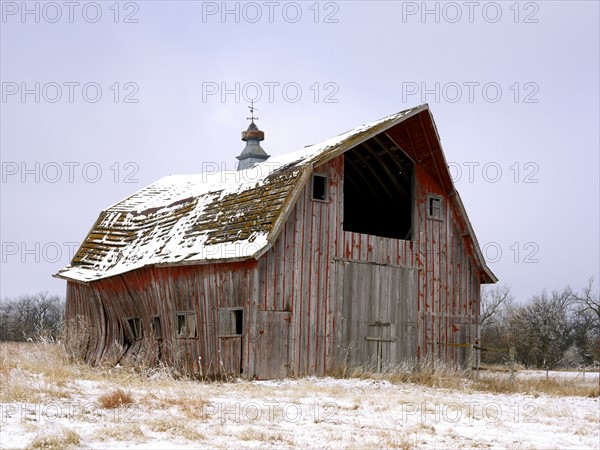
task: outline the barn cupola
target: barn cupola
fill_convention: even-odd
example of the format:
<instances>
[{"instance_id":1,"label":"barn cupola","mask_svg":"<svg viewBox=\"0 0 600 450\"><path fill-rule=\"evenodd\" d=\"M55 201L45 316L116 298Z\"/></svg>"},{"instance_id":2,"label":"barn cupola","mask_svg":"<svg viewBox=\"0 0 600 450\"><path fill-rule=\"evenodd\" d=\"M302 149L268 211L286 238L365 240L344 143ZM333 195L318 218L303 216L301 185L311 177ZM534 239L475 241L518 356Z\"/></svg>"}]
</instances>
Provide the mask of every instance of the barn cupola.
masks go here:
<instances>
[{"instance_id":1,"label":"barn cupola","mask_svg":"<svg viewBox=\"0 0 600 450\"><path fill-rule=\"evenodd\" d=\"M239 156L236 157L239 161L237 170L244 170L249 168L266 160L270 157L260 145L260 141L264 140L264 132L259 130L254 121L259 119L258 117L254 117L254 111L257 109L253 107L253 101L250 107L251 117L246 118L251 121L246 131L242 131L242 140L246 142L246 146Z\"/></svg>"}]
</instances>

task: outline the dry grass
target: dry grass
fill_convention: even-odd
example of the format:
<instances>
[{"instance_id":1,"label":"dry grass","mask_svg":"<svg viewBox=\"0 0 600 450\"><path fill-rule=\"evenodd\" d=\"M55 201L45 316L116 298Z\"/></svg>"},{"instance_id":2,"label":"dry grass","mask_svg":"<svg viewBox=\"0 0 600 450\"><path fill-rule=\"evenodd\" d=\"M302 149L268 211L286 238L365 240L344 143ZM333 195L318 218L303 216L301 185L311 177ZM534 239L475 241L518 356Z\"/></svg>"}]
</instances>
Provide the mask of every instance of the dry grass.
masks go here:
<instances>
[{"instance_id":1,"label":"dry grass","mask_svg":"<svg viewBox=\"0 0 600 450\"><path fill-rule=\"evenodd\" d=\"M33 403L41 401L42 397L38 387L39 382L33 382L27 374L16 369L7 374L0 374L0 402L4 403L13 402L28 402Z\"/></svg>"},{"instance_id":2,"label":"dry grass","mask_svg":"<svg viewBox=\"0 0 600 450\"><path fill-rule=\"evenodd\" d=\"M497 393L517 393L533 395L546 394L556 396L600 397L600 384L596 381L587 382L568 380L556 376L548 378L539 378L525 377L517 375L514 382L510 382L509 372L501 368L497 371L491 370L484 372L476 379L472 380L470 371L449 365L443 362L434 362L428 361L424 363L409 362L392 366L385 367L379 372L369 367L362 367L331 373L332 376L341 378L378 379L386 380L392 383L411 383L434 388L459 389L472 389L477 391Z\"/></svg>"},{"instance_id":3,"label":"dry grass","mask_svg":"<svg viewBox=\"0 0 600 450\"><path fill-rule=\"evenodd\" d=\"M108 393L102 395L98 397L98 403L102 408L111 409L117 408L124 405L128 405L134 402L132 397L130 393L124 391L120 388L117 388Z\"/></svg>"},{"instance_id":4,"label":"dry grass","mask_svg":"<svg viewBox=\"0 0 600 450\"><path fill-rule=\"evenodd\" d=\"M173 418L171 419L160 419L149 421L147 425L151 431L161 433L167 433L175 437L182 437L191 441L202 441L207 440L207 437L202 433L178 419Z\"/></svg>"},{"instance_id":5,"label":"dry grass","mask_svg":"<svg viewBox=\"0 0 600 450\"><path fill-rule=\"evenodd\" d=\"M147 441L147 437L137 423L129 423L125 424L112 424L106 427L103 427L96 432L96 438L101 441L112 440L127 442L134 442L139 443Z\"/></svg>"},{"instance_id":6,"label":"dry grass","mask_svg":"<svg viewBox=\"0 0 600 450\"><path fill-rule=\"evenodd\" d=\"M71 398L72 390L69 383L78 378L78 369L67 362L64 352L59 344L46 343L1 343L0 348L0 402L39 402L43 400ZM37 374L32 381L31 374Z\"/></svg>"},{"instance_id":7,"label":"dry grass","mask_svg":"<svg viewBox=\"0 0 600 450\"><path fill-rule=\"evenodd\" d=\"M66 385L74 376L78 376L82 366L69 363L66 353L62 345L48 342L41 343L2 343L0 346L0 373L5 375L15 368L36 373L41 374L55 384L61 386Z\"/></svg>"},{"instance_id":8,"label":"dry grass","mask_svg":"<svg viewBox=\"0 0 600 450\"><path fill-rule=\"evenodd\" d=\"M500 393L520 393L532 395L546 394L556 396L573 396L588 397L592 398L600 396L600 385L596 382L589 383L573 382L573 380L569 380L557 378L529 378L521 376L516 376L513 383L507 374L486 374L481 376L478 380L473 381L470 385L474 390L487 392Z\"/></svg>"},{"instance_id":9,"label":"dry grass","mask_svg":"<svg viewBox=\"0 0 600 450\"><path fill-rule=\"evenodd\" d=\"M145 400L161 408L166 408L176 406L183 414L188 419L204 419L206 416L206 406L208 402L199 391L198 386L193 386L173 387L178 384L175 381L172 386L165 392L157 393L153 393L146 396Z\"/></svg>"},{"instance_id":10,"label":"dry grass","mask_svg":"<svg viewBox=\"0 0 600 450\"><path fill-rule=\"evenodd\" d=\"M0 402L23 402L36 403L44 401L59 399L68 399L72 397L72 389L65 386L58 386L44 379L38 379L32 380L28 373L14 368L8 376L0 375Z\"/></svg>"},{"instance_id":11,"label":"dry grass","mask_svg":"<svg viewBox=\"0 0 600 450\"><path fill-rule=\"evenodd\" d=\"M168 368L111 367L93 367L79 362L59 344L42 342L38 343L0 343L0 401L5 402L17 401L34 402L56 398L68 398L78 390L73 384L76 380L106 381L117 386L142 387L147 391L168 389L169 395L147 393L144 400L155 402L160 406L178 406L188 419L201 418L206 400L197 388L199 384L180 379ZM412 383L433 388L462 389L499 393L547 394L557 396L599 397L600 393L598 382L570 382L560 378L533 378L517 376L514 384L510 383L508 373L491 370L482 372L478 380L471 380L469 371L443 363L430 361L418 363L414 361L385 367L379 373L371 367L349 369L344 367L329 374L334 377L385 380L395 384ZM126 403L130 394L107 393L98 400L113 408ZM321 388L323 394L336 396L340 394L339 387L330 386ZM256 390L259 396L260 388L248 384L248 390ZM308 383L307 388L320 389ZM36 374L33 383L30 374ZM173 392L175 385L179 388Z\"/></svg>"},{"instance_id":12,"label":"dry grass","mask_svg":"<svg viewBox=\"0 0 600 450\"><path fill-rule=\"evenodd\" d=\"M294 441L287 437L282 433L279 432L277 433L268 432L263 430L258 427L253 426L249 426L244 429L238 436L240 440L247 441L254 441L264 443L275 444L279 445L284 444L289 446L294 445Z\"/></svg>"},{"instance_id":13,"label":"dry grass","mask_svg":"<svg viewBox=\"0 0 600 450\"><path fill-rule=\"evenodd\" d=\"M270 442L269 434L255 427L248 427L242 431L239 436L240 439L246 441Z\"/></svg>"},{"instance_id":14,"label":"dry grass","mask_svg":"<svg viewBox=\"0 0 600 450\"><path fill-rule=\"evenodd\" d=\"M80 444L80 437L75 431L65 428L58 433L47 435L37 436L27 448L32 450L37 449L55 450L71 448Z\"/></svg>"},{"instance_id":15,"label":"dry grass","mask_svg":"<svg viewBox=\"0 0 600 450\"><path fill-rule=\"evenodd\" d=\"M95 367L89 365L76 358L61 344L46 342L27 343L0 342L0 378L3 382L8 379L14 369L41 375L47 383L60 387L67 387L75 380L109 381L117 384L138 385L146 384L149 380L170 383L175 380L171 369L166 367L156 368L142 368L126 364L118 366L107 364Z\"/></svg>"},{"instance_id":16,"label":"dry grass","mask_svg":"<svg viewBox=\"0 0 600 450\"><path fill-rule=\"evenodd\" d=\"M144 384L139 386L141 391L137 401L140 405L148 408L157 409L168 409L175 407L185 415L189 419L200 419L205 418L203 414L208 402L205 397L205 392L208 388L207 384L187 380L165 379L161 377L151 380L147 380ZM211 387L217 385L216 383L211 383Z\"/></svg>"},{"instance_id":17,"label":"dry grass","mask_svg":"<svg viewBox=\"0 0 600 450\"><path fill-rule=\"evenodd\" d=\"M445 388L460 389L464 387L466 383L467 371L443 362L429 361L419 363L415 361L410 361L400 364L384 366L381 371L374 370L374 367L360 367L335 371L329 375L340 378L381 379L397 384L402 383L412 383L435 388Z\"/></svg>"},{"instance_id":18,"label":"dry grass","mask_svg":"<svg viewBox=\"0 0 600 450\"><path fill-rule=\"evenodd\" d=\"M447 447L465 444L464 436L437 428L436 408L449 404L451 416L461 407L461 417L472 417L474 424L482 419L481 413L462 405L462 399L474 392L544 394L555 396L599 396L598 375L568 379L555 373L548 379L530 371L518 372L514 385L510 385L508 373L489 370L481 373L479 379L470 379L470 373L458 368L436 363L409 363L387 367L380 373L369 368L349 369L335 375L346 378L367 379L340 382L312 377L265 382L221 382L201 383L187 379L175 379L169 371L128 367L92 367L72 361L58 345L42 344L0 344L0 402L44 403L50 398L70 398L68 402L56 402L64 406L72 403L87 405L92 398L98 401L85 409L76 409L75 422L63 415L59 420L76 431L54 424L50 428L28 418L16 428L29 436L36 436L29 448L50 448L89 447L99 441L118 448L128 443L176 442L185 439L199 446L226 447L228 442L243 446L272 447L304 446L314 441L330 447L357 447L418 448L437 440ZM573 433L589 439L589 428L597 424L597 414L588 414L577 423ZM312 436L293 437L292 417L298 407L302 411L299 426ZM245 406L258 404L263 418L254 422L252 408L244 410ZM418 410L412 416L398 405L418 404ZM543 417L560 417L551 405ZM412 420L423 416L434 422L412 424ZM286 405L294 405L287 420L283 415ZM554 404L548 398L537 399L542 406ZM13 426L21 418L15 413L11 418ZM505 408L509 408L513 401L509 395ZM479 446L476 438L467 446ZM556 408L558 414L563 414L563 408ZM590 400L576 400L587 405ZM565 403L558 398L557 405Z\"/></svg>"}]
</instances>

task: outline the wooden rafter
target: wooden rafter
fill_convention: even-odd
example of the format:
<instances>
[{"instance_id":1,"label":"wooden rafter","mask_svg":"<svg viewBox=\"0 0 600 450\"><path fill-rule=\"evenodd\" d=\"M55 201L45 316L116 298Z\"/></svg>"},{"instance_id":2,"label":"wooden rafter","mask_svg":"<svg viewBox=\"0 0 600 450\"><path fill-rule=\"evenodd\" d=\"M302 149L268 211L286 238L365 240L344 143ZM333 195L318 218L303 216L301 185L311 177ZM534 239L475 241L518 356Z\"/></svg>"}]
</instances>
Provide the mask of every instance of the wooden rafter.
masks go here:
<instances>
[{"instance_id":1,"label":"wooden rafter","mask_svg":"<svg viewBox=\"0 0 600 450\"><path fill-rule=\"evenodd\" d=\"M398 192L404 192L404 188L395 175L390 169L390 167L382 160L383 158L375 152L375 151L369 143L370 142L366 142L362 145L374 156L374 161L376 161L383 170L394 186ZM384 150L386 154L388 152Z\"/></svg>"},{"instance_id":2,"label":"wooden rafter","mask_svg":"<svg viewBox=\"0 0 600 450\"><path fill-rule=\"evenodd\" d=\"M399 170L401 175L405 182L410 183L410 167L399 162L397 155L391 147L391 145L387 147L383 141L378 137L373 138L377 144L386 151L386 152L390 157L390 159L397 169ZM395 143L389 136L385 135L392 145L396 145ZM406 155L398 145L397 147L399 152L401 152ZM406 157L410 159L407 155Z\"/></svg>"},{"instance_id":3,"label":"wooden rafter","mask_svg":"<svg viewBox=\"0 0 600 450\"><path fill-rule=\"evenodd\" d=\"M422 115L420 114L418 116L419 118L419 122L429 149L429 150L438 178L444 187L445 184L444 181L436 160L431 144L427 135L427 132L423 124L422 119Z\"/></svg>"},{"instance_id":4,"label":"wooden rafter","mask_svg":"<svg viewBox=\"0 0 600 450\"><path fill-rule=\"evenodd\" d=\"M386 186L384 182L380 178L376 170L372 166L372 164L363 157L360 153L357 151L352 153L364 163L367 168L379 183L382 189L389 197L394 203L395 201L394 196L390 190ZM361 147L356 147L359 148Z\"/></svg>"}]
</instances>

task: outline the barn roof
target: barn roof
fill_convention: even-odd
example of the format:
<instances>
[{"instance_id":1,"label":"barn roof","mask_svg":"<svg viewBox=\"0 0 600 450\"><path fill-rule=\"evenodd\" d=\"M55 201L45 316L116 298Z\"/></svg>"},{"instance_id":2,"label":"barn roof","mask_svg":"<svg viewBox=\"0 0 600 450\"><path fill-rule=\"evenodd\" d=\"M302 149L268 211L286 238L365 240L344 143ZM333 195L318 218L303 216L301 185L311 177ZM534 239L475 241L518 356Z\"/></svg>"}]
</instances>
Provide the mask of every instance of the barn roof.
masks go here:
<instances>
[{"instance_id":1,"label":"barn roof","mask_svg":"<svg viewBox=\"0 0 600 450\"><path fill-rule=\"evenodd\" d=\"M323 142L308 146L297 152L274 157L249 169L239 171L167 176L103 211L90 231L69 265L58 272L55 277L85 283L117 275L146 266L155 265L176 265L245 260L251 258L258 258L267 251L274 242L298 196L315 167L384 131L393 130L396 142L406 139L406 147L410 146L409 156L425 164L438 175L442 185L447 192L453 193L474 244L476 255L484 274L483 281L494 282L496 278L486 265L458 193L454 189L429 108L426 104L388 116L375 122L360 126ZM415 118L430 136L424 138L428 148L418 142L409 144L409 134Z\"/></svg>"}]
</instances>

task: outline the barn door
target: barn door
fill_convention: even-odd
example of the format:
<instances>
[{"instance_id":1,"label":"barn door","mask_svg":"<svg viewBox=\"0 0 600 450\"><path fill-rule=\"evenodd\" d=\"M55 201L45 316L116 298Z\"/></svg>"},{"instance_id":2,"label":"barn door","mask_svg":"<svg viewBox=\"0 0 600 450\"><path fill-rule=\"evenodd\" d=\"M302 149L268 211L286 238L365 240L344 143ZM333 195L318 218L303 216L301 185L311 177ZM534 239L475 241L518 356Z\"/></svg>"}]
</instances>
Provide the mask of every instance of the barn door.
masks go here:
<instances>
[{"instance_id":1,"label":"barn door","mask_svg":"<svg viewBox=\"0 0 600 450\"><path fill-rule=\"evenodd\" d=\"M259 321L256 339L257 350L256 377L259 379L270 379L283 378L288 375L289 363L288 364L289 349L290 327L291 315L289 311L259 311Z\"/></svg>"},{"instance_id":2,"label":"barn door","mask_svg":"<svg viewBox=\"0 0 600 450\"><path fill-rule=\"evenodd\" d=\"M238 376L243 373L243 354L244 332L244 312L243 308L224 308L219 310L219 372L224 376Z\"/></svg>"},{"instance_id":3,"label":"barn door","mask_svg":"<svg viewBox=\"0 0 600 450\"><path fill-rule=\"evenodd\" d=\"M416 311L417 307L416 284L416 271L412 269L382 265L353 262L345 262L343 273L343 312L345 320L345 332L349 361L352 366L365 366L372 370L381 370L392 365L416 356Z\"/></svg>"}]
</instances>

